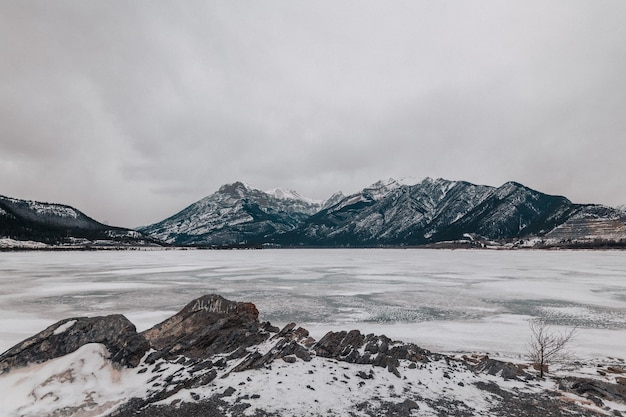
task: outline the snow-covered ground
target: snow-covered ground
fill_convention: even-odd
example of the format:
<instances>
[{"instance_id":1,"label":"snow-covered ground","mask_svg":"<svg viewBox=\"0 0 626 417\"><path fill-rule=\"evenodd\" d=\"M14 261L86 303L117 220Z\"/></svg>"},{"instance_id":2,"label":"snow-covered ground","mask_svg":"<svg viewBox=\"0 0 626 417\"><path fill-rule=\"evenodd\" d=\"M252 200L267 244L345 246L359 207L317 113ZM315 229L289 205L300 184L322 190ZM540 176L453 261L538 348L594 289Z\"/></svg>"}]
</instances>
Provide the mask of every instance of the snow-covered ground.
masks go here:
<instances>
[{"instance_id":1,"label":"snow-covered ground","mask_svg":"<svg viewBox=\"0 0 626 417\"><path fill-rule=\"evenodd\" d=\"M14 240L14 239L3 237L5 238L0 238L0 248L17 249L42 249L48 247L45 243L33 241ZM0 210L0 214L2 214L1 208Z\"/></svg>"},{"instance_id":2,"label":"snow-covered ground","mask_svg":"<svg viewBox=\"0 0 626 417\"><path fill-rule=\"evenodd\" d=\"M263 319L279 326L293 321L306 328L318 339L328 330L360 328L364 333L373 332L442 352L484 352L514 358L524 355L529 332L527 320L532 317L545 316L557 326L578 326L578 335L571 347L575 356L582 358L624 357L623 347L626 343L626 255L617 251L485 251L411 250L334 250L160 251L114 252L20 252L0 253L0 352L63 318L123 313L142 331L179 311L187 302L203 294L217 293L233 300L254 302Z\"/></svg>"},{"instance_id":3,"label":"snow-covered ground","mask_svg":"<svg viewBox=\"0 0 626 417\"><path fill-rule=\"evenodd\" d=\"M71 354L40 364L18 369L0 378L0 415L9 417L44 416L52 414L53 410L72 409L72 414L96 416L111 409L127 398L144 395L149 374L139 374L133 369L121 369L114 367L108 359L110 354L103 345L91 343L85 345Z\"/></svg>"},{"instance_id":4,"label":"snow-covered ground","mask_svg":"<svg viewBox=\"0 0 626 417\"><path fill-rule=\"evenodd\" d=\"M403 359L398 368L401 378L383 368L367 367L313 356L310 362L296 361L293 365L279 359L263 369L234 372L230 369L219 370L210 383L185 388L167 396L155 405L173 405L220 397L232 406L246 401L249 407L243 415L254 415L257 409L282 415L313 416L329 415L336 416L372 415L358 411L358 405L379 407L384 403L409 406L404 412L391 415L441 416L441 398L467 414L494 417L499 414L490 411L496 400L490 393L478 388L477 384L493 382L502 389L514 395L525 393L535 396L547 390L555 390L557 386L554 380L524 382L517 380L503 380L500 376L473 373L460 363L444 358L415 366ZM100 344L86 344L75 352L40 364L18 369L0 377L0 415L10 417L33 417L66 415L92 417L108 415L130 398L147 398L163 390L163 385L191 379L190 369L181 364L160 360L153 364L141 363L138 368L119 368L111 365L106 348ZM609 414L584 398L571 394L562 394L574 402L598 413ZM605 402L612 409L626 411L624 404ZM268 342L259 347L269 350L273 344ZM408 395L419 400L404 400ZM439 410L430 408L434 404L439 405Z\"/></svg>"}]
</instances>

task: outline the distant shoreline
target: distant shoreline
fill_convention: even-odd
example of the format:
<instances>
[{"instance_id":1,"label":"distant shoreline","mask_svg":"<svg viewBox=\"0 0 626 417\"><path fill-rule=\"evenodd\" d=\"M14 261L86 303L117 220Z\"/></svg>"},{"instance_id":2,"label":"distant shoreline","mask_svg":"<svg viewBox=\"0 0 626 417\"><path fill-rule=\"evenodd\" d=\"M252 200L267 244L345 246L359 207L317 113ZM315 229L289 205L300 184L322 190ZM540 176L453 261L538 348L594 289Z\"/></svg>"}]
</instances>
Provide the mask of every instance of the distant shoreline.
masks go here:
<instances>
[{"instance_id":1,"label":"distant shoreline","mask_svg":"<svg viewBox=\"0 0 626 417\"><path fill-rule=\"evenodd\" d=\"M559 244L540 244L532 246L526 246L506 244L497 245L491 244L477 244L473 242L462 243L458 242L443 242L431 244L399 246L395 245L389 246L347 246L343 247L333 246L287 246L283 247L260 245L249 245L197 246L121 246L117 245L105 246L67 246L57 245L35 246L10 246L0 247L0 252L85 252L108 251L177 251L200 250L248 250L305 249L309 250L322 249L334 249L338 250L347 249L387 249L394 250L403 249L418 250L422 249L449 250L507 251L530 250L550 251L555 250L580 250L617 251L626 250L626 242L574 242Z\"/></svg>"}]
</instances>

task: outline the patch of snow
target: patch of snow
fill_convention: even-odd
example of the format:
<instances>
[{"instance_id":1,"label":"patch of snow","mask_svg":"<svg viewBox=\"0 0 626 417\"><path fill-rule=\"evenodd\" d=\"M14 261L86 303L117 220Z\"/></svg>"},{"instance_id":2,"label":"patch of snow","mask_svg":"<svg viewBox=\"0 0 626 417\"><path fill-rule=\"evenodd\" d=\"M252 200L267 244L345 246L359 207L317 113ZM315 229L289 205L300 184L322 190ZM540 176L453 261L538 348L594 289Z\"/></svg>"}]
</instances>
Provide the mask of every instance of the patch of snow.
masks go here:
<instances>
[{"instance_id":1,"label":"patch of snow","mask_svg":"<svg viewBox=\"0 0 626 417\"><path fill-rule=\"evenodd\" d=\"M63 333L74 325L77 321L78 320L71 320L62 325L55 329L53 333L54 335L58 335Z\"/></svg>"},{"instance_id":2,"label":"patch of snow","mask_svg":"<svg viewBox=\"0 0 626 417\"><path fill-rule=\"evenodd\" d=\"M33 241L25 241L17 240L9 238L0 238L0 248L15 249L39 249L49 247L45 243Z\"/></svg>"},{"instance_id":3,"label":"patch of snow","mask_svg":"<svg viewBox=\"0 0 626 417\"><path fill-rule=\"evenodd\" d=\"M7 417L37 417L47 415L74 415L97 416L113 410L116 406L130 397L144 397L148 379L153 376L148 373L140 374L134 369L116 368L108 359L110 354L103 344L85 344L73 353L43 363L15 369L8 373L0 375L0 415Z\"/></svg>"},{"instance_id":4,"label":"patch of snow","mask_svg":"<svg viewBox=\"0 0 626 417\"><path fill-rule=\"evenodd\" d=\"M225 222L225 224L218 228L216 229L220 229L227 226L231 227L237 225L247 223L254 221L254 218L251 216L246 214L245 216L241 216L230 221ZM201 234L206 233L210 231L210 229L206 228L205 229L201 229L203 233L198 233Z\"/></svg>"},{"instance_id":5,"label":"patch of snow","mask_svg":"<svg viewBox=\"0 0 626 417\"><path fill-rule=\"evenodd\" d=\"M366 195L375 201L378 201L382 199L394 190L399 188L404 185L400 182L392 178L385 180L380 180L366 188L359 195Z\"/></svg>"},{"instance_id":6,"label":"patch of snow","mask_svg":"<svg viewBox=\"0 0 626 417\"><path fill-rule=\"evenodd\" d=\"M46 215L60 217L73 218L77 218L78 214L72 207L55 204L48 204L32 201L28 201L29 208L34 211L39 215Z\"/></svg>"},{"instance_id":7,"label":"patch of snow","mask_svg":"<svg viewBox=\"0 0 626 417\"><path fill-rule=\"evenodd\" d=\"M323 210L323 209L327 209L342 201L345 197L344 193L340 191L335 193L331 196L331 197L324 201L320 209Z\"/></svg>"},{"instance_id":8,"label":"patch of snow","mask_svg":"<svg viewBox=\"0 0 626 417\"><path fill-rule=\"evenodd\" d=\"M268 190L264 191L265 193L278 199L285 200L292 200L301 201L310 204L321 204L321 201L316 200L303 196L297 192L292 190L281 188L275 188Z\"/></svg>"}]
</instances>

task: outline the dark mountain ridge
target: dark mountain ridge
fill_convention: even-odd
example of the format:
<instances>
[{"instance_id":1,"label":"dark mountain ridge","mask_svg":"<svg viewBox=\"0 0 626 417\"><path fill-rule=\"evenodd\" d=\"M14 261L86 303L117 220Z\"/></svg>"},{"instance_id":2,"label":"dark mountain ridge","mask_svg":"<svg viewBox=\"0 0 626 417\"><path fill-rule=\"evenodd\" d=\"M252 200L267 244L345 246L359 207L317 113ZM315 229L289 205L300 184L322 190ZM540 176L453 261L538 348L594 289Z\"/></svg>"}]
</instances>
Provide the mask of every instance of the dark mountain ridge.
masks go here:
<instances>
[{"instance_id":1,"label":"dark mountain ridge","mask_svg":"<svg viewBox=\"0 0 626 417\"><path fill-rule=\"evenodd\" d=\"M146 237L141 233L134 230L105 225L95 220L76 209L67 205L24 200L0 196L0 237L8 238L17 241L30 241L39 242L50 245L145 245L158 243L155 239Z\"/></svg>"}]
</instances>

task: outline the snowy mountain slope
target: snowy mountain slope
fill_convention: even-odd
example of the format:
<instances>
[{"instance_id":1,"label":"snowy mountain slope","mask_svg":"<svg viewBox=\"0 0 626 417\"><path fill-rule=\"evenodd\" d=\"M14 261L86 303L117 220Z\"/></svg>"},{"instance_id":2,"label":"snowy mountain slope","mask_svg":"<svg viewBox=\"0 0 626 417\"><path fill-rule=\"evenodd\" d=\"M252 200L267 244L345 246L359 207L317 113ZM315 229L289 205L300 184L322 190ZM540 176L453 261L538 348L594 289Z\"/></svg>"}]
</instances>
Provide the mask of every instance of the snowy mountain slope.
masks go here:
<instances>
[{"instance_id":1,"label":"snowy mountain slope","mask_svg":"<svg viewBox=\"0 0 626 417\"><path fill-rule=\"evenodd\" d=\"M98 240L102 245L106 242L130 244L146 244L146 237L134 230L108 226L98 222L76 209L66 205L33 201L0 196L0 239L5 237L3 247L41 247L37 242L54 245L81 242L81 244L91 244ZM25 246L18 242L25 241L31 242Z\"/></svg>"},{"instance_id":2,"label":"snowy mountain slope","mask_svg":"<svg viewBox=\"0 0 626 417\"><path fill-rule=\"evenodd\" d=\"M346 197L341 191L337 191L339 192L334 193L329 199L325 201L320 210L324 210L337 204L341 201Z\"/></svg>"},{"instance_id":3,"label":"snowy mountain slope","mask_svg":"<svg viewBox=\"0 0 626 417\"><path fill-rule=\"evenodd\" d=\"M297 229L274 237L278 243L290 245L296 245L304 243L306 245L317 244L334 246L348 244L344 240L343 235L357 235L364 240L368 239L365 235L381 224L376 213L370 213L369 208L384 200L391 194L396 194L408 186L399 181L390 179L379 181L365 188L360 192L341 198L342 194L337 193L328 201L336 200L336 204L325 204L321 210L310 217ZM366 233L361 233L361 225L369 229Z\"/></svg>"},{"instance_id":4,"label":"snowy mountain slope","mask_svg":"<svg viewBox=\"0 0 626 417\"><path fill-rule=\"evenodd\" d=\"M381 240L390 244L396 244L400 242L408 244L420 244L423 238L427 238L440 227L444 227L465 215L468 211L482 200L487 188L483 186L478 186L464 182L456 182L443 179L434 179L427 178L420 183L406 188L406 192L401 196L391 195L380 204L370 210L381 213L385 219L385 223L372 237L373 241ZM362 233L367 230L367 222L361 222L360 227Z\"/></svg>"},{"instance_id":5,"label":"snowy mountain slope","mask_svg":"<svg viewBox=\"0 0 626 417\"><path fill-rule=\"evenodd\" d=\"M223 185L217 192L198 201L176 214L158 223L139 229L144 233L151 235L167 242L179 245L226 245L252 243L262 243L270 235L294 229L305 219L319 210L323 203L305 198L293 191L277 189L266 192L240 182L235 183Z\"/></svg>"},{"instance_id":6,"label":"snowy mountain slope","mask_svg":"<svg viewBox=\"0 0 626 417\"><path fill-rule=\"evenodd\" d=\"M567 220L546 234L546 238L562 241L574 238L581 240L606 240L619 241L626 240L626 223L624 219L626 213L608 207L597 205L581 205L575 207L572 213Z\"/></svg>"},{"instance_id":7,"label":"snowy mountain slope","mask_svg":"<svg viewBox=\"0 0 626 417\"><path fill-rule=\"evenodd\" d=\"M108 227L100 223L85 215L79 211L69 206L51 203L45 203L0 196L0 208L2 212L9 214L14 218L19 218L25 221L44 223L50 226L78 228L90 230L100 230Z\"/></svg>"},{"instance_id":8,"label":"snowy mountain slope","mask_svg":"<svg viewBox=\"0 0 626 417\"><path fill-rule=\"evenodd\" d=\"M626 221L626 217L617 210L604 206L575 204L564 197L544 194L514 182L509 182L491 192L481 203L463 217L432 237L435 241L461 239L464 234L471 233L491 239L506 239L539 236L543 236L554 241L568 240L585 240L599 238L601 235L572 227L562 227L570 222L584 222L591 220L598 222L612 222L615 233L604 231L604 235L609 234L616 241L624 237L618 233Z\"/></svg>"},{"instance_id":9,"label":"snowy mountain slope","mask_svg":"<svg viewBox=\"0 0 626 417\"><path fill-rule=\"evenodd\" d=\"M391 192L396 190L407 184L401 181L398 181L392 178L385 180L381 180L365 188L358 193L353 194L338 201L335 205L328 207L329 211L333 213L341 211L343 208L358 205L360 206L374 203L383 199Z\"/></svg>"},{"instance_id":10,"label":"snowy mountain slope","mask_svg":"<svg viewBox=\"0 0 626 417\"><path fill-rule=\"evenodd\" d=\"M426 178L420 183L413 185L405 185L398 183L377 183L367 188L363 192L348 197L338 204L320 212L308 219L302 227L286 238L293 240L301 240L313 245L317 244L326 245L331 239L333 244L354 246L371 245L397 245L426 243L431 235L441 227L445 227L464 215L479 203L492 188L459 181ZM372 194L378 198L371 198Z\"/></svg>"},{"instance_id":11,"label":"snowy mountain slope","mask_svg":"<svg viewBox=\"0 0 626 417\"><path fill-rule=\"evenodd\" d=\"M460 239L466 233L472 233L492 239L513 238L545 233L566 220L568 216L572 214L574 205L564 197L547 195L533 190L514 182L509 182L496 189L492 189L485 194L481 202L456 221L443 228L433 235L434 241Z\"/></svg>"}]
</instances>

